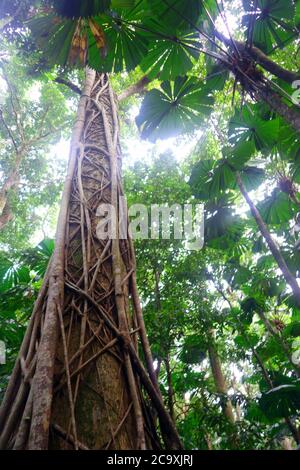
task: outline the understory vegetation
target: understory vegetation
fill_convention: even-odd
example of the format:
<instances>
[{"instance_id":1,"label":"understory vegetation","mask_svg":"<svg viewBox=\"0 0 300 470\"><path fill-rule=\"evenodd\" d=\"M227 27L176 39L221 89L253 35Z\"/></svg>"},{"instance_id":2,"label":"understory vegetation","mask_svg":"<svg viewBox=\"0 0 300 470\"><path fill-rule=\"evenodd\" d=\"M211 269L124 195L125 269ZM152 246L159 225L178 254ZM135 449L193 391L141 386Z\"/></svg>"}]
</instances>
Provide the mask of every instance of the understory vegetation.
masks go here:
<instances>
[{"instance_id":1,"label":"understory vegetation","mask_svg":"<svg viewBox=\"0 0 300 470\"><path fill-rule=\"evenodd\" d=\"M0 11L0 339L6 347L6 359L0 366L0 449L146 449L253 450L296 449L300 444L300 0L193 0L1 1ZM154 237L148 226L152 206L204 207L204 243L202 249L191 249L187 240L175 238L176 217L171 215L169 237ZM128 207L137 207L136 215L126 215L126 238L99 240L97 228L104 218L98 207L108 203L120 212L119 196L126 196ZM138 236L133 241L127 226L139 218ZM140 236L146 223L147 238Z\"/></svg>"}]
</instances>

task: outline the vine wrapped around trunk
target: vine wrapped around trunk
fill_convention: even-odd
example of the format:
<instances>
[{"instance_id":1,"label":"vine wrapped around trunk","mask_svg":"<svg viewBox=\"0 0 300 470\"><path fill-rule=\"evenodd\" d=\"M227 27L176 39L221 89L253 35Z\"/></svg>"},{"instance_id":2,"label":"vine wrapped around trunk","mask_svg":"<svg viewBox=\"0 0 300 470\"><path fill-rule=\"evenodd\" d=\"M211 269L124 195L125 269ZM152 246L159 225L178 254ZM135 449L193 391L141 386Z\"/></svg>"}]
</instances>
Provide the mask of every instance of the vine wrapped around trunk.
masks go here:
<instances>
[{"instance_id":1,"label":"vine wrapped around trunk","mask_svg":"<svg viewBox=\"0 0 300 470\"><path fill-rule=\"evenodd\" d=\"M118 229L114 239L100 240L97 235L97 226L103 219L97 212L100 204L111 204L119 213L119 197L123 195L121 181L121 157L117 109L115 97L106 74L99 74L87 69L86 83L81 98L72 140L69 167L58 224L55 249L11 378L0 412L1 449L141 449L162 447L151 411L149 399L159 418L164 442L169 449L181 449L181 443L173 423L164 407L155 374L136 286L135 260L132 240L119 237ZM138 356L139 337L146 364L146 370Z\"/></svg>"}]
</instances>

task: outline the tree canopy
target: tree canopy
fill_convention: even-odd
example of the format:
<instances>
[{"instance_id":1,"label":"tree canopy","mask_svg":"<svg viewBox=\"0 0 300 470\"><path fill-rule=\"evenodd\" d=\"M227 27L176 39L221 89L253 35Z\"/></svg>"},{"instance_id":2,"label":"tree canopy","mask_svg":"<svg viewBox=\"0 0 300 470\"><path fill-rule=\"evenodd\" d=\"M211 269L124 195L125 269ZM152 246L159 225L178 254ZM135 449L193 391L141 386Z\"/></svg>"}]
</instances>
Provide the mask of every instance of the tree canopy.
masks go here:
<instances>
[{"instance_id":1,"label":"tree canopy","mask_svg":"<svg viewBox=\"0 0 300 470\"><path fill-rule=\"evenodd\" d=\"M1 391L3 395L49 260L54 250L54 226L66 164L54 151L62 139L68 140L85 67L108 73L119 101L119 114L124 160L123 176L128 205L203 204L205 212L204 248L190 251L182 240L136 240L137 279L148 334L161 394L185 449L277 449L283 446L295 448L300 444L300 285L300 93L300 0L188 0L11 1L2 0L0 4L1 51L0 56L0 85L3 92L0 109L0 338L7 346L7 362L0 366Z\"/></svg>"}]
</instances>

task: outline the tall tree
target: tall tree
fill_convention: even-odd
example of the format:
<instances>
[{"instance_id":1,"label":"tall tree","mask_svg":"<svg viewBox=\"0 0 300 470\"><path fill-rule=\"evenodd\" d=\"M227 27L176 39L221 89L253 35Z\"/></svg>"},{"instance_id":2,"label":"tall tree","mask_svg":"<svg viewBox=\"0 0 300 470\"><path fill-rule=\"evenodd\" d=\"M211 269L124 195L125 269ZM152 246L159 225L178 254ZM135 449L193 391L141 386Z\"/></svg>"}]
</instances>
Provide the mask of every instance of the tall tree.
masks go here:
<instances>
[{"instance_id":1,"label":"tall tree","mask_svg":"<svg viewBox=\"0 0 300 470\"><path fill-rule=\"evenodd\" d=\"M69 170L59 220L55 250L1 410L2 447L29 448L36 449L71 446L78 448L110 447L121 448L142 448L159 446L158 438L140 387L140 382L148 393L160 419L162 435L168 448L180 448L180 442L172 421L163 406L145 330L136 287L134 254L131 241L122 241L117 230L116 237L103 243L95 236L99 222L103 222L97 210L101 202L111 204L115 210L120 209L118 196L122 194L119 171L120 153L118 138L118 120L114 96L106 72L130 71L139 64L146 75L141 86L154 78L161 80L160 90L152 90L146 95L137 121L143 137L153 139L190 131L204 122L213 109L215 91L223 91L231 72L235 78L229 82L233 93L238 89L242 108L233 119L230 148L218 166L206 164L203 184L209 183L205 199L209 199L218 186L225 194L223 200L211 205L210 232L219 230L212 218L229 212L230 198L226 191L234 188L234 172L241 171L244 179L262 175L259 169L252 170L244 166L253 154L251 150L255 144L257 152L272 149L281 129L283 142L289 142L299 130L299 108L290 100L291 84L298 76L289 63L287 68L268 57L280 47L295 42L299 29L299 2L244 1L242 19L247 34L238 42L230 30L224 5L229 8L231 2L179 2L175 0L125 2L117 0L73 3L53 0L42 4L39 15L27 24L44 52L44 65L87 64L97 70L97 74L88 69L85 88L81 98L77 123L74 130ZM107 431L95 429L92 412L84 398L88 393L97 397L91 399L99 416L107 422ZM114 400L121 403L115 416L109 413L108 383L113 385ZM137 335L141 338L147 373L137 354ZM4 27L9 33L10 17L14 22L19 8L4 20ZM229 35L222 35L216 25L221 18ZM269 107L251 106L250 100L264 101ZM129 93L140 91L140 79ZM129 293L132 298L133 309L129 308ZM280 116L282 120L274 118L274 112ZM82 413L88 418L78 420ZM295 292L299 289L295 280ZM172 379L170 369L167 378Z\"/></svg>"},{"instance_id":2,"label":"tall tree","mask_svg":"<svg viewBox=\"0 0 300 470\"><path fill-rule=\"evenodd\" d=\"M171 448L180 448L180 442L171 419L164 409L156 381L136 287L133 245L130 239L121 241L117 215L115 237L102 241L97 238L97 225L102 222L98 209L101 204L111 204L118 214L121 208L119 198L123 195L120 176L120 163L119 128L115 98L107 76L88 69L72 138L69 168L62 201L54 252L11 380L2 407L1 422L2 426L1 447L37 449L56 448L114 448L121 449L159 447L160 443L140 388L140 380L149 392L157 410L166 444ZM149 377L138 357L135 338L138 334L141 340L149 373ZM132 296L132 309L128 296Z\"/></svg>"}]
</instances>

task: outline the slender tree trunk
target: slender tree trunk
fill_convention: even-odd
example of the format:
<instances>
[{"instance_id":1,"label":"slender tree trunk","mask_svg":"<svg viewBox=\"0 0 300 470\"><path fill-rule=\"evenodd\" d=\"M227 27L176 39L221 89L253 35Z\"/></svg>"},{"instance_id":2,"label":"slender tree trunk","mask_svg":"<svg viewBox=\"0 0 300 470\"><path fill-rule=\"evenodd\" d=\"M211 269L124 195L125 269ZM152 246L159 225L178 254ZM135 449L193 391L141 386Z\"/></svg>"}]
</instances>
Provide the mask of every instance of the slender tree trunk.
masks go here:
<instances>
[{"instance_id":1,"label":"slender tree trunk","mask_svg":"<svg viewBox=\"0 0 300 470\"><path fill-rule=\"evenodd\" d=\"M225 378L223 373L219 356L216 350L214 336L214 334L211 330L209 333L209 348L208 346L209 359L213 377L217 393L218 393L224 396L223 412L225 416L231 424L235 424L235 419L231 402L228 396L228 390Z\"/></svg>"},{"instance_id":2,"label":"slender tree trunk","mask_svg":"<svg viewBox=\"0 0 300 470\"><path fill-rule=\"evenodd\" d=\"M239 173L237 173L237 183L239 187L241 192L245 199L258 226L263 237L264 238L286 281L291 288L296 301L297 305L300 306L300 288L296 279L292 274L289 269L277 245L273 239L258 210L255 205L252 201L242 181Z\"/></svg>"},{"instance_id":3,"label":"slender tree trunk","mask_svg":"<svg viewBox=\"0 0 300 470\"><path fill-rule=\"evenodd\" d=\"M236 420L234 415L233 408L232 404L228 396L228 389L227 385L226 380L223 373L219 356L216 348L214 336L214 332L209 330L209 348L208 346L209 359L213 377L217 393L223 396L223 402L222 407L224 416L232 426L232 430L229 435L229 442L233 448L239 448L239 438L235 424Z\"/></svg>"},{"instance_id":4,"label":"slender tree trunk","mask_svg":"<svg viewBox=\"0 0 300 470\"><path fill-rule=\"evenodd\" d=\"M165 358L159 358L157 376L158 378L162 362L164 362L166 371L168 388L168 394L167 399L169 412L172 419L175 423L174 408L174 391L172 383L172 377L170 363L170 357L169 353L170 349L170 345L167 343L166 348ZM155 299L157 312L161 312L162 306L161 302L160 289L159 282L160 284L160 274L158 270L154 270L155 284Z\"/></svg>"},{"instance_id":5,"label":"slender tree trunk","mask_svg":"<svg viewBox=\"0 0 300 470\"><path fill-rule=\"evenodd\" d=\"M168 354L164 361L165 363L166 371L167 375L168 391L168 406L170 415L173 421L175 422L174 405L174 391L172 381L172 376L170 364L170 358Z\"/></svg>"},{"instance_id":6,"label":"slender tree trunk","mask_svg":"<svg viewBox=\"0 0 300 470\"><path fill-rule=\"evenodd\" d=\"M135 261L132 241L119 233L119 196L123 195L121 180L121 156L119 140L119 128L116 101L106 74L97 74L87 68L86 84L80 100L77 119L72 138L69 168L59 216L55 250L30 322L0 413L0 448L31 449L141 449L161 447L141 386L145 389L158 415L165 444L169 449L181 449L181 443L171 418L165 409L159 392L137 292L135 273ZM98 228L110 224L99 208L103 203L116 210L110 217L117 231L111 238L101 239ZM137 353L137 339L141 339L141 344L147 366L146 371ZM128 220L125 218L125 229L128 236Z\"/></svg>"},{"instance_id":7,"label":"slender tree trunk","mask_svg":"<svg viewBox=\"0 0 300 470\"><path fill-rule=\"evenodd\" d=\"M268 385L270 390L274 388L273 383L265 366L260 356L252 345L244 329L242 322L237 318L238 323L240 328L240 332L243 337L251 350L254 357L255 357L260 368L263 376L265 380ZM299 430L297 428L290 418L287 415L284 419L286 424L288 427L296 443L299 444L300 436ZM209 278L213 281L215 287L222 297L228 304L230 309L234 308L233 307L232 303L215 281L213 276L209 274ZM290 361L290 356L288 353L288 357ZM273 326L268 322L271 327ZM294 364L291 365L294 367ZM298 373L298 370L295 372ZM274 332L271 333L274 334Z\"/></svg>"},{"instance_id":8,"label":"slender tree trunk","mask_svg":"<svg viewBox=\"0 0 300 470\"><path fill-rule=\"evenodd\" d=\"M237 318L238 323L240 328L240 332L243 337L251 350L254 357L255 357L260 368L263 376L265 380L268 385L270 390L274 388L273 383L265 366L260 356L250 342L246 332L245 333L244 327L241 321ZM285 422L289 429L296 443L299 444L300 436L299 430L297 428L290 418L288 416L284 418ZM234 308L233 307L232 303L215 281L212 275L209 275L209 277L213 282L215 287L222 297L228 304L230 309ZM272 331L272 334L278 334ZM288 357L290 361L290 356L288 353ZM272 327L269 321L268 324ZM294 364L291 365L294 367ZM295 372L298 373L298 370Z\"/></svg>"},{"instance_id":9,"label":"slender tree trunk","mask_svg":"<svg viewBox=\"0 0 300 470\"><path fill-rule=\"evenodd\" d=\"M287 437L283 437L285 438L282 438L281 443L282 449L287 451L294 450L294 448L293 448L291 440Z\"/></svg>"},{"instance_id":10,"label":"slender tree trunk","mask_svg":"<svg viewBox=\"0 0 300 470\"><path fill-rule=\"evenodd\" d=\"M0 190L0 231L12 220L14 216L11 210L10 201L10 192L15 192L19 186L20 180L20 165L24 155L23 149L19 151L18 148L15 153L15 158L14 165L10 172L4 181ZM1 110L0 112L0 116L2 116Z\"/></svg>"},{"instance_id":11,"label":"slender tree trunk","mask_svg":"<svg viewBox=\"0 0 300 470\"><path fill-rule=\"evenodd\" d=\"M9 222L13 220L14 216L11 210L11 208L9 202L6 197L5 195L3 199L0 194L1 202L3 203L3 207L1 211L0 218L0 231L5 228L5 227Z\"/></svg>"},{"instance_id":12,"label":"slender tree trunk","mask_svg":"<svg viewBox=\"0 0 300 470\"><path fill-rule=\"evenodd\" d=\"M207 450L213 450L213 446L211 438L211 437L208 433L204 435L204 438L207 445Z\"/></svg>"},{"instance_id":13,"label":"slender tree trunk","mask_svg":"<svg viewBox=\"0 0 300 470\"><path fill-rule=\"evenodd\" d=\"M264 379L268 385L271 391L274 387L273 383L267 370L260 356L257 352L256 350L251 344L241 322L239 320L238 322L240 326L240 331L242 335L246 341L254 356L261 370L262 375ZM284 419L286 424L288 427L297 445L300 441L300 435L299 431L292 421L287 415Z\"/></svg>"}]
</instances>

